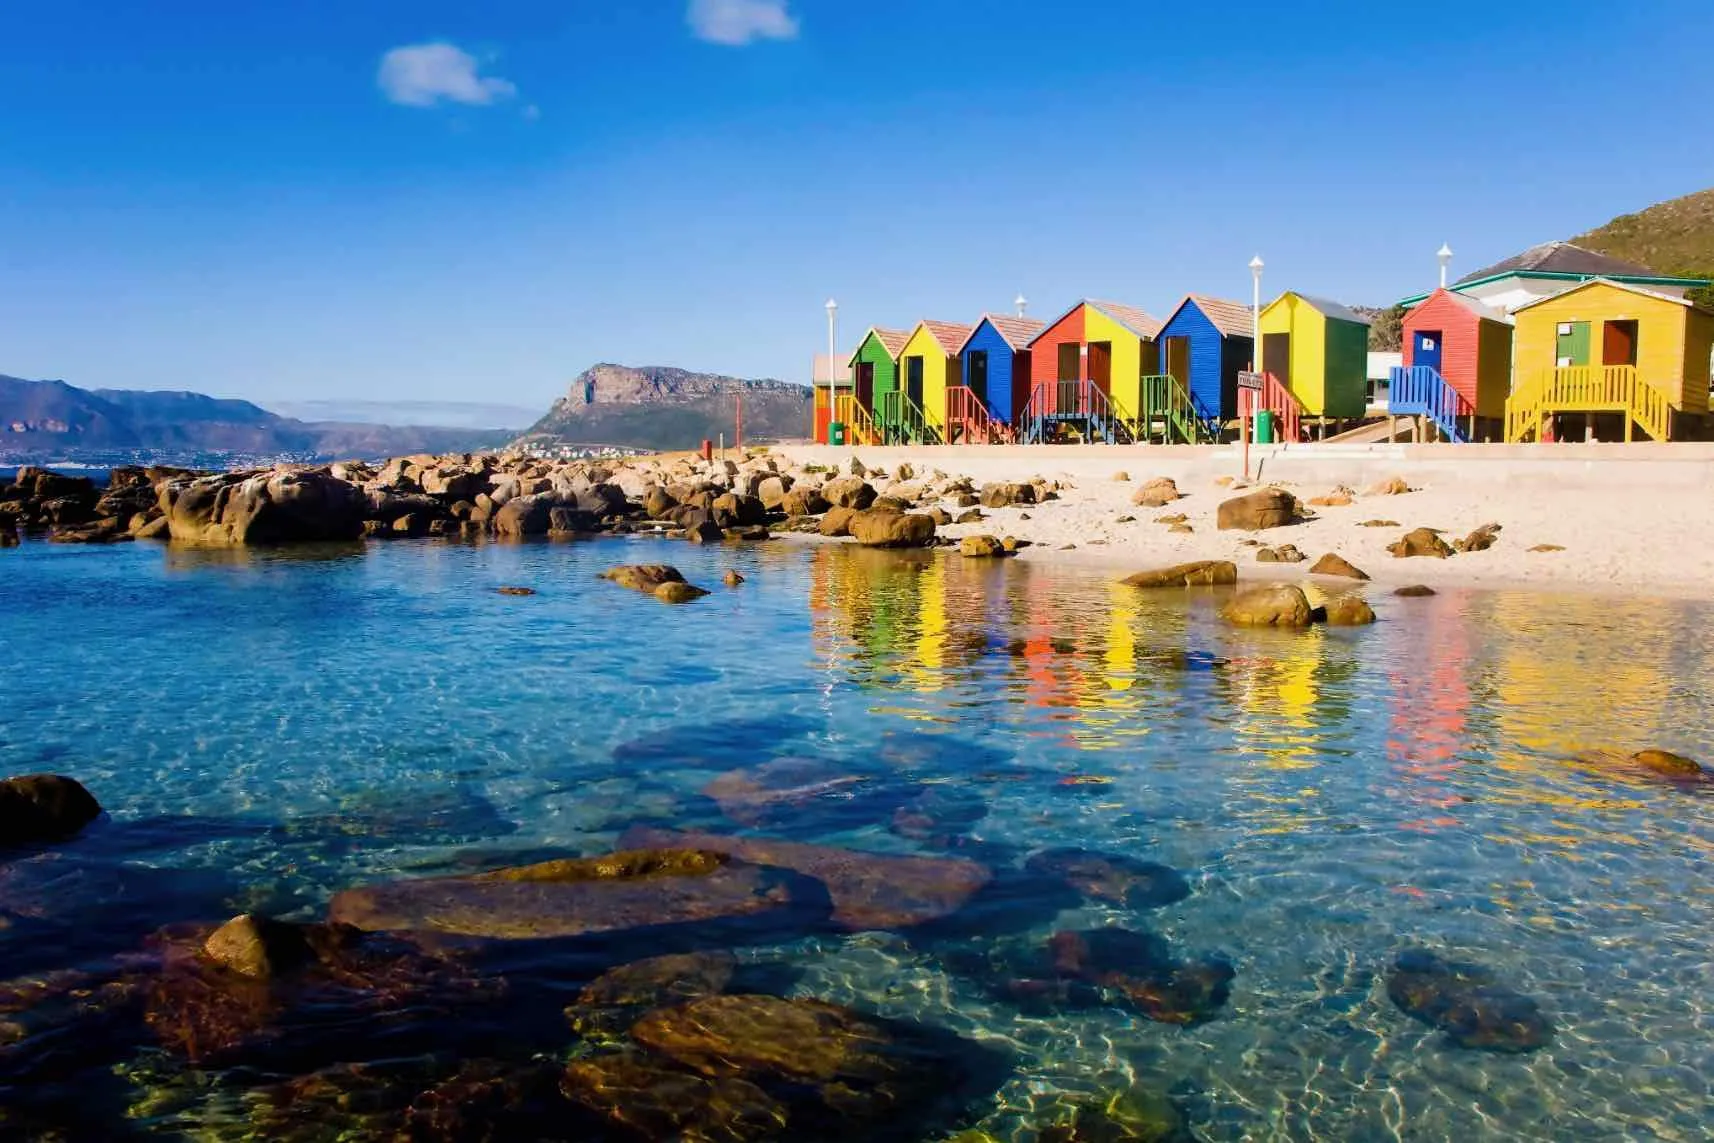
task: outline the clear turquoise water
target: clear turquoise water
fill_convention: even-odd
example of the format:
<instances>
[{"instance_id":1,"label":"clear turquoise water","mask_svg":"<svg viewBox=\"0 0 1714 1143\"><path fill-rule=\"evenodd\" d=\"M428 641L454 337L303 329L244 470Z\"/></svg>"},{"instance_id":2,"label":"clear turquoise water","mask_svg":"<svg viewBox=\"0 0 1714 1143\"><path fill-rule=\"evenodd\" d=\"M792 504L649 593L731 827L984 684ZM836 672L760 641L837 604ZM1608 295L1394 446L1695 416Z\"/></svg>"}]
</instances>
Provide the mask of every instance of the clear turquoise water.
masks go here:
<instances>
[{"instance_id":1,"label":"clear turquoise water","mask_svg":"<svg viewBox=\"0 0 1714 1143\"><path fill-rule=\"evenodd\" d=\"M1702 603L1475 592L1408 601L1371 593L1382 622L1365 630L1250 634L1217 623L1214 595L1134 594L1084 570L779 545L713 550L618 538L579 545L394 544L313 553L204 555L139 544L99 550L33 545L0 553L0 773L63 771L84 781L112 813L77 841L40 857L0 859L0 978L27 976L132 949L156 926L257 908L308 918L348 884L567 852L603 852L637 821L736 831L700 790L716 773L784 757L820 759L890 795L834 801L769 826L782 836L887 852L939 852L887 828L893 808L923 782L982 801L965 850L1002 865L1046 847L1077 846L1171 864L1192 880L1189 898L1143 915L1096 902L1026 916L1026 929L928 940L907 931L812 937L742 953L797 969L793 992L942 1027L1004 1051L1015 1072L972 1117L1000 1138L1029 1139L1047 1104L1137 1084L1171 1091L1202 1139L1706 1139L1714 1118L1714 799L1640 776L1602 754L1659 745L1714 759L1711 610ZM1180 1029L1114 1007L1045 1014L1017 1010L958 969L957 951L1113 923L1154 930L1188 954L1221 953L1237 968L1230 1003L1213 1022ZM1518 1057L1456 1049L1388 1002L1384 971L1400 948L1418 945L1485 964L1552 1014L1558 1033L1546 1049ZM715 594L677 609L594 579L612 563L668 560ZM170 1137L187 1129L183 1110L129 1127ZM537 588L529 599L494 594L503 583ZM728 566L749 577L735 590L717 583Z\"/></svg>"}]
</instances>

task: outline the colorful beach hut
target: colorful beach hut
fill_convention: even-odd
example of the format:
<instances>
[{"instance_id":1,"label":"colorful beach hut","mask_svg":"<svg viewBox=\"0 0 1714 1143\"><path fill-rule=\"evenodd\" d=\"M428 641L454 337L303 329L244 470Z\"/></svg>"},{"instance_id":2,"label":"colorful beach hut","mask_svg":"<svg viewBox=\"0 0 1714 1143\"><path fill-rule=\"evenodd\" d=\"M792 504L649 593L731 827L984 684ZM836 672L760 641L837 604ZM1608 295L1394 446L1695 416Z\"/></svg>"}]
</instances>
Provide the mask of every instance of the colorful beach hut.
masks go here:
<instances>
[{"instance_id":1,"label":"colorful beach hut","mask_svg":"<svg viewBox=\"0 0 1714 1143\"><path fill-rule=\"evenodd\" d=\"M1617 437L1630 440L1638 427L1657 441L1692 436L1709 410L1710 353L1714 345L1714 315L1681 297L1606 279L1595 279L1515 309L1515 383L1506 407L1506 440L1561 438L1559 422L1567 415L1582 415L1586 434Z\"/></svg>"},{"instance_id":2,"label":"colorful beach hut","mask_svg":"<svg viewBox=\"0 0 1714 1143\"><path fill-rule=\"evenodd\" d=\"M971 325L926 319L919 322L908 338L898 357L899 387L894 397L878 411L879 418L909 440L944 442L946 427L946 396L948 388L962 385L959 348L971 332Z\"/></svg>"},{"instance_id":3,"label":"colorful beach hut","mask_svg":"<svg viewBox=\"0 0 1714 1143\"><path fill-rule=\"evenodd\" d=\"M1031 389L1031 340L1045 328L1046 322L1030 318L984 314L959 349L964 385L981 405L991 422L988 439L1009 440L1029 398ZM949 406L949 422L957 410ZM972 424L969 437L979 435Z\"/></svg>"},{"instance_id":4,"label":"colorful beach hut","mask_svg":"<svg viewBox=\"0 0 1714 1143\"><path fill-rule=\"evenodd\" d=\"M1513 328L1506 314L1472 297L1440 287L1405 315L1402 328L1402 364L1389 372L1389 414L1427 418L1448 441L1460 443L1478 439L1497 439L1511 382Z\"/></svg>"},{"instance_id":5,"label":"colorful beach hut","mask_svg":"<svg viewBox=\"0 0 1714 1143\"><path fill-rule=\"evenodd\" d=\"M1157 336L1162 323L1140 308L1110 302L1086 300L1078 302L1030 341L1032 396L1022 415L1024 437L1028 443L1042 443L1067 430L1085 439L1138 439L1144 376L1159 376Z\"/></svg>"},{"instance_id":6,"label":"colorful beach hut","mask_svg":"<svg viewBox=\"0 0 1714 1143\"><path fill-rule=\"evenodd\" d=\"M897 389L897 359L909 336L905 331L870 327L849 361L851 380L849 403L840 402L836 410L855 444L884 444L876 413L883 395Z\"/></svg>"},{"instance_id":7,"label":"colorful beach hut","mask_svg":"<svg viewBox=\"0 0 1714 1143\"><path fill-rule=\"evenodd\" d=\"M1173 311L1159 333L1161 372L1175 380L1192 405L1197 439L1217 439L1220 423L1237 416L1237 377L1254 362L1254 312L1244 303L1198 295L1187 295Z\"/></svg>"},{"instance_id":8,"label":"colorful beach hut","mask_svg":"<svg viewBox=\"0 0 1714 1143\"><path fill-rule=\"evenodd\" d=\"M1343 305L1288 290L1262 310L1260 316L1262 370L1266 375L1259 406L1271 410L1281 425L1281 439L1289 442L1301 439L1301 419L1305 416L1342 419L1363 417L1366 407L1368 322Z\"/></svg>"}]
</instances>

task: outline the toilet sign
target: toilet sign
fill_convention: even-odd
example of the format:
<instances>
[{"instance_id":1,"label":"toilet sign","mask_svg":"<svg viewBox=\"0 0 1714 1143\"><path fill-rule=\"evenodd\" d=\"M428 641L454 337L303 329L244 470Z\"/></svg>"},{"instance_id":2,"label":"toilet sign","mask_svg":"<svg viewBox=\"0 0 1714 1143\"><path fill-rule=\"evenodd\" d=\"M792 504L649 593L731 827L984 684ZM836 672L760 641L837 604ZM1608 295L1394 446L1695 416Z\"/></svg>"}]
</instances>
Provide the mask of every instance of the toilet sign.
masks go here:
<instances>
[{"instance_id":1,"label":"toilet sign","mask_svg":"<svg viewBox=\"0 0 1714 1143\"><path fill-rule=\"evenodd\" d=\"M1263 373L1249 371L1242 371L1237 374L1237 388L1259 391L1263 388Z\"/></svg>"}]
</instances>

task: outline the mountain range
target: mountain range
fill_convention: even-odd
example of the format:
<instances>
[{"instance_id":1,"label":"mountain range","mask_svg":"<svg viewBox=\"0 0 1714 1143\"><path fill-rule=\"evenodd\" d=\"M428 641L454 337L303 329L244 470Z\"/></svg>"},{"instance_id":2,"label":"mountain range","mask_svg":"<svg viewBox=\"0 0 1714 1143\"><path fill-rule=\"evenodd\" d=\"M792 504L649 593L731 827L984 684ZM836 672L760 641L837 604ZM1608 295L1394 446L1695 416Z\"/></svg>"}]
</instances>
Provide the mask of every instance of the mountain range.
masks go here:
<instances>
[{"instance_id":1,"label":"mountain range","mask_svg":"<svg viewBox=\"0 0 1714 1143\"><path fill-rule=\"evenodd\" d=\"M741 400L743 440L751 443L808 438L813 393L807 386L776 380L751 380L662 366L632 367L607 363L592 366L573 380L566 395L518 439L518 444L534 447L610 444L659 449L694 448L700 440L725 436L735 442Z\"/></svg>"}]
</instances>

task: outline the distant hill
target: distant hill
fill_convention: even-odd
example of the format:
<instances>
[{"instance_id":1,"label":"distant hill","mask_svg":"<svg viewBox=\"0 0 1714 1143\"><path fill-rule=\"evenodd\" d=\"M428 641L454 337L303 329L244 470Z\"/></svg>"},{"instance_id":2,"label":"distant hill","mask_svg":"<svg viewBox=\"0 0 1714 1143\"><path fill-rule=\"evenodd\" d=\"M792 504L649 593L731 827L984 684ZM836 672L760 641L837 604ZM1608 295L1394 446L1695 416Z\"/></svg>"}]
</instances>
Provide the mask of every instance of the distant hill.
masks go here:
<instances>
[{"instance_id":1,"label":"distant hill","mask_svg":"<svg viewBox=\"0 0 1714 1143\"><path fill-rule=\"evenodd\" d=\"M807 438L813 393L807 387L777 380L750 380L659 366L633 367L603 363L588 368L573 381L566 395L518 439L520 444L535 446L563 444L608 444L657 449L693 448L701 439L734 438L737 397L742 394L744 441L763 442Z\"/></svg>"},{"instance_id":2,"label":"distant hill","mask_svg":"<svg viewBox=\"0 0 1714 1143\"><path fill-rule=\"evenodd\" d=\"M230 453L254 457L293 455L307 457L361 456L488 447L502 443L509 434L501 431L362 425L303 421L282 417L247 401L215 398L192 392L83 389L61 381L35 381L0 375L0 453L10 457L51 456L74 459L78 454L132 451L175 454Z\"/></svg>"},{"instance_id":3,"label":"distant hill","mask_svg":"<svg viewBox=\"0 0 1714 1143\"><path fill-rule=\"evenodd\" d=\"M312 422L334 422L365 425L406 425L469 429L500 429L521 430L539 417L538 408L500 403L415 400L325 400L269 401L268 408L281 416Z\"/></svg>"},{"instance_id":4,"label":"distant hill","mask_svg":"<svg viewBox=\"0 0 1714 1143\"><path fill-rule=\"evenodd\" d=\"M1660 203L1636 213L1624 215L1571 240L1574 244L1604 254L1642 264L1665 276L1714 278L1714 188ZM1714 301L1709 291L1702 291L1700 301Z\"/></svg>"}]
</instances>

